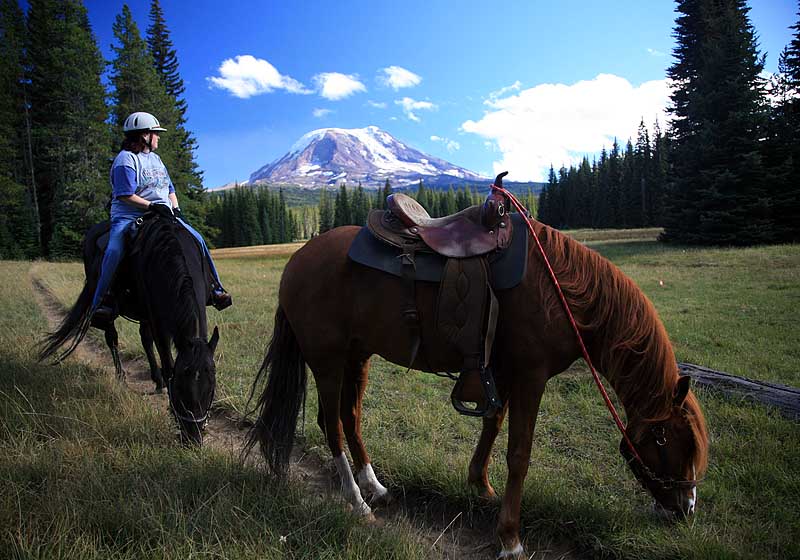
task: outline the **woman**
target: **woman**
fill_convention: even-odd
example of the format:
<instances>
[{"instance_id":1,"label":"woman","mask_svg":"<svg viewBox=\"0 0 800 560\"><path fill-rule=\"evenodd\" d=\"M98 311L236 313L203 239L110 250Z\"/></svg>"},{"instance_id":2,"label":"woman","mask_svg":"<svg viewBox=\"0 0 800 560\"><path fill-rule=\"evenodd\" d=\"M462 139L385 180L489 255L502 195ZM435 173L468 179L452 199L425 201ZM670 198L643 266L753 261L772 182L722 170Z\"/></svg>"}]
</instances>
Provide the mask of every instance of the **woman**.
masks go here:
<instances>
[{"instance_id":1,"label":"woman","mask_svg":"<svg viewBox=\"0 0 800 560\"><path fill-rule=\"evenodd\" d=\"M208 261L214 280L211 303L218 309L224 309L232 304L231 296L224 290L209 251L201 235L183 220L174 187L163 163L155 151L158 147L160 135L165 130L154 116L145 112L135 112L126 118L123 129L125 136L120 153L116 156L111 169L112 199L111 210L111 225L108 243L103 260L101 272L92 305L93 311L92 318L94 323L102 324L113 319L113 310L108 306L102 305L103 299L111 285L116 270L124 255L125 233L131 224L148 210L169 218L175 217L199 242Z\"/></svg>"}]
</instances>

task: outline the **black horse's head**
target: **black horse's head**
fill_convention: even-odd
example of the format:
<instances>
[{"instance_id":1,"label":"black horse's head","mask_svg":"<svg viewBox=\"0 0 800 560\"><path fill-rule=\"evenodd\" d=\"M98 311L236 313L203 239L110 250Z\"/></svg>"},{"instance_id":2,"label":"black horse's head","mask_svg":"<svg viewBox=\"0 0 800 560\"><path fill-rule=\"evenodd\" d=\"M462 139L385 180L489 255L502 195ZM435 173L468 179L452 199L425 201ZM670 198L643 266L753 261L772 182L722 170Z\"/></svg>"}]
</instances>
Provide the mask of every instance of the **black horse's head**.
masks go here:
<instances>
[{"instance_id":1,"label":"black horse's head","mask_svg":"<svg viewBox=\"0 0 800 560\"><path fill-rule=\"evenodd\" d=\"M180 428L182 442L189 444L202 445L203 432L214 398L216 383L216 374L214 354L219 338L219 328L215 327L211 338L208 342L202 338L194 338L179 347L173 375L168 384L169 392L170 408Z\"/></svg>"}]
</instances>

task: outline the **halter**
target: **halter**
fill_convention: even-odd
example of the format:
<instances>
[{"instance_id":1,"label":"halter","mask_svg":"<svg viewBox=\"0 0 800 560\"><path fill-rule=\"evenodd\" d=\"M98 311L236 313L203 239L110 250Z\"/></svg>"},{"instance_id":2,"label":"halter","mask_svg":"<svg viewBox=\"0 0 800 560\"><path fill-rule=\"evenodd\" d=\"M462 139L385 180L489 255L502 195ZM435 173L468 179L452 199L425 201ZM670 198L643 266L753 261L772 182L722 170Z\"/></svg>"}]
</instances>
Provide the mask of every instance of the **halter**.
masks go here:
<instances>
[{"instance_id":1,"label":"halter","mask_svg":"<svg viewBox=\"0 0 800 560\"><path fill-rule=\"evenodd\" d=\"M592 374L595 382L615 423L620 431L627 446L621 446L620 450L628 465L637 479L646 489L650 489L651 485L656 485L661 489L690 488L697 485L698 480L683 480L658 477L644 464L628 434L594 366L562 289L544 249L534 228L528 211L516 198L512 193L501 186L492 183L491 189L505 195L521 215L541 254L577 339L584 359ZM659 426L661 431L656 437L656 442L661 450L667 441L663 426ZM498 176L501 178L505 173Z\"/></svg>"},{"instance_id":2,"label":"halter","mask_svg":"<svg viewBox=\"0 0 800 560\"><path fill-rule=\"evenodd\" d=\"M176 420L177 420L198 425L203 428L209 417L211 406L210 404L204 415L199 418L195 418L193 414L191 416L180 414L175 407L173 403L173 381L175 377L174 373L168 381L168 390L170 410ZM215 393L215 388L213 388L211 395L211 403L213 404Z\"/></svg>"}]
</instances>

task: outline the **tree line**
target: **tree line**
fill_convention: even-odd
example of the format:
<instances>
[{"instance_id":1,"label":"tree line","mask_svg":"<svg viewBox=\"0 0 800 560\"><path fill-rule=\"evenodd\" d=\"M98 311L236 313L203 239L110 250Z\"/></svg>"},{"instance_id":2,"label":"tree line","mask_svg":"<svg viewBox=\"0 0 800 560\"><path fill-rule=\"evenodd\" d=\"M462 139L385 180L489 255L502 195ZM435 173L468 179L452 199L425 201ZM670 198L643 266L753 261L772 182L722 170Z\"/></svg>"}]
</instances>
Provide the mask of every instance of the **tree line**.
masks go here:
<instances>
[{"instance_id":1,"label":"tree line","mask_svg":"<svg viewBox=\"0 0 800 560\"><path fill-rule=\"evenodd\" d=\"M207 229L205 222L206 209L202 175L195 161L196 140L186 126L186 103L176 55L159 1L151 0L147 32L143 38L126 4L113 22L114 57L109 63L103 59L90 25L86 8L80 0L29 0L26 14L16 0L0 0L0 258L65 258L78 256L83 233L89 226L106 218L110 192L108 173L113 156L120 148L124 118L135 110L155 114L170 136L159 148L159 154L168 169L186 218L202 231ZM101 80L108 67L110 92Z\"/></svg>"},{"instance_id":2,"label":"tree line","mask_svg":"<svg viewBox=\"0 0 800 560\"><path fill-rule=\"evenodd\" d=\"M663 241L693 244L744 245L800 241L800 20L789 28L795 31L792 40L780 54L777 74L763 78L764 56L758 52L756 38L744 0L678 0L677 6L675 62L667 74L674 84L669 111L671 118L666 135L656 126L652 141L642 121L635 144L629 139L623 152L615 140L610 152L602 151L598 162L584 158L580 165L550 171L548 183L540 199L539 219L556 227L619 227L664 226Z\"/></svg>"},{"instance_id":3,"label":"tree line","mask_svg":"<svg viewBox=\"0 0 800 560\"><path fill-rule=\"evenodd\" d=\"M304 224L287 207L283 191L273 192L264 187L249 187L237 186L211 198L208 210L208 223L214 232L211 239L216 247L232 247L284 243L290 242L301 237Z\"/></svg>"},{"instance_id":4,"label":"tree line","mask_svg":"<svg viewBox=\"0 0 800 560\"><path fill-rule=\"evenodd\" d=\"M648 130L642 120L639 126L637 139L635 145L629 139L623 152L615 139L610 152L603 148L599 158L590 162L586 156L578 166L562 167L557 174L551 166L547 183L539 198L538 220L558 228L626 228L659 225L664 210L669 146L669 140L656 123L652 142Z\"/></svg>"},{"instance_id":5,"label":"tree line","mask_svg":"<svg viewBox=\"0 0 800 560\"><path fill-rule=\"evenodd\" d=\"M346 225L366 225L368 213L373 209L386 210L386 198L394 192L387 178L383 188L371 193L364 190L360 184L351 192L343 182L334 196L325 189L321 190L318 208L318 232L323 233L335 227ZM474 191L470 185L464 185L458 188L452 186L445 190L440 190L427 187L421 179L415 191L407 193L423 206L430 216L435 218L455 213L476 204L482 203L487 193L479 190ZM532 212L536 212L537 196L530 190L524 195L518 196L521 202Z\"/></svg>"}]
</instances>

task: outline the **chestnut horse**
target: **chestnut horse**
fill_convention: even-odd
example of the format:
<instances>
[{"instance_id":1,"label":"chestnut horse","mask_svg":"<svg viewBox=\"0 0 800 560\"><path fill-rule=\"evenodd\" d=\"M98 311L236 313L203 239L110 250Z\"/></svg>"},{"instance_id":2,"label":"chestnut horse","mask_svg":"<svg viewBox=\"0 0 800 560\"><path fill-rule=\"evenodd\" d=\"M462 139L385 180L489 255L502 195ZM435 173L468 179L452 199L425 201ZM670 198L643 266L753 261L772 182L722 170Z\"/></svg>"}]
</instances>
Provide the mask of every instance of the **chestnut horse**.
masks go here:
<instances>
[{"instance_id":1,"label":"chestnut horse","mask_svg":"<svg viewBox=\"0 0 800 560\"><path fill-rule=\"evenodd\" d=\"M376 478L362 439L360 421L370 357L377 354L394 363L426 371L458 371L463 359L441 338L434 325L438 285L419 281L415 287L423 344L413 364L408 364L411 338L401 313L404 289L402 279L355 263L346 257L358 227L340 227L311 240L291 257L282 275L274 331L253 389L267 372L269 377L258 403L261 412L250 433L249 448L258 444L273 473L279 476L286 474L300 407L306 395L306 363L313 372L319 397L318 424L325 435L341 480L344 497L360 514L370 514L368 501L387 497L387 490ZM642 461L634 460L626 445L620 445L633 471L663 510L687 516L694 512L697 497L695 484L707 467L708 437L704 418L687 378L680 378L671 344L651 302L629 278L602 256L544 224L533 224L558 278L591 357L622 402L628 419L628 433ZM523 554L519 533L522 488L529 464L535 421L547 380L568 368L582 353L539 251L528 237L529 263L520 285L497 293L500 309L493 355L496 386L505 406L495 417L484 419L482 432L469 466L468 480L486 497L495 496L487 475L490 451L506 414L509 418L507 457L508 476L497 527L502 557ZM342 447L345 436L355 468L355 478Z\"/></svg>"}]
</instances>

